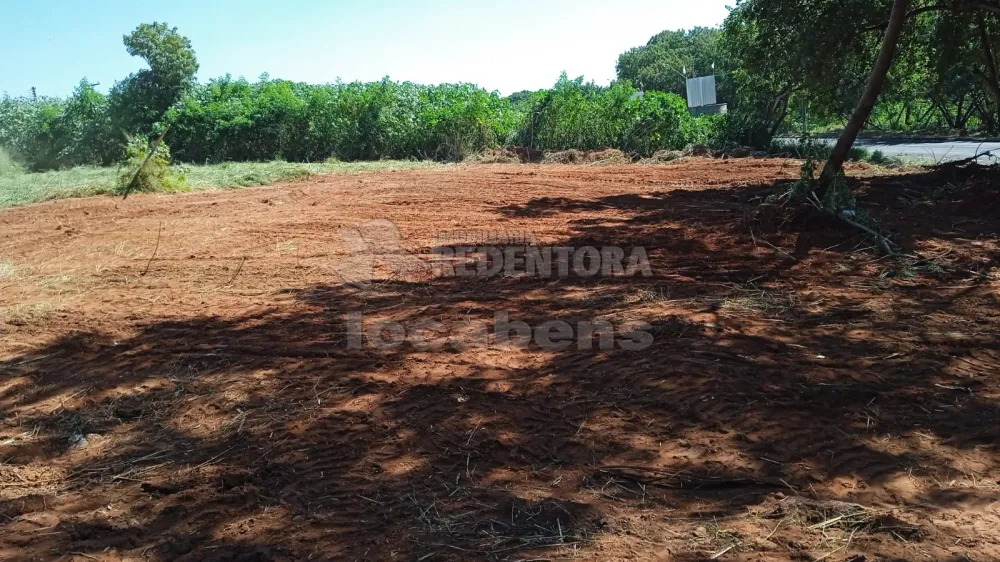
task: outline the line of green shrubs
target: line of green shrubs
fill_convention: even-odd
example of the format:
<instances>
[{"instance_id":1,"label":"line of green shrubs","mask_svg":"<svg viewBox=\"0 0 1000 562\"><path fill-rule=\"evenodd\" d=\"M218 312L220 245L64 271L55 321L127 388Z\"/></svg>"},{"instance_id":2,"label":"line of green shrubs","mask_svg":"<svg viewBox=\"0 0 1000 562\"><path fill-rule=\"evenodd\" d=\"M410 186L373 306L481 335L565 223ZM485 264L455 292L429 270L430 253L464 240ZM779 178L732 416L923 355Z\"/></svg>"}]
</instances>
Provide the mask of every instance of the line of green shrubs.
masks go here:
<instances>
[{"instance_id":1,"label":"line of green shrubs","mask_svg":"<svg viewBox=\"0 0 1000 562\"><path fill-rule=\"evenodd\" d=\"M675 94L638 90L625 81L602 87L563 75L553 88L504 98L471 84L423 85L386 79L377 82L312 85L268 78L265 74L256 83L227 76L190 87L185 95L167 110L159 126L171 125L165 140L173 161L203 164L231 161L262 161L319 162L334 158L344 161L392 159L426 159L454 162L491 148L512 144L543 150L616 148L636 157L707 141L720 129L720 118L690 117L683 100ZM84 80L70 97L63 99L39 97L0 98L0 144L30 170L62 169L82 165L110 165L124 160L135 135L116 126L114 96L102 94Z\"/></svg>"}]
</instances>

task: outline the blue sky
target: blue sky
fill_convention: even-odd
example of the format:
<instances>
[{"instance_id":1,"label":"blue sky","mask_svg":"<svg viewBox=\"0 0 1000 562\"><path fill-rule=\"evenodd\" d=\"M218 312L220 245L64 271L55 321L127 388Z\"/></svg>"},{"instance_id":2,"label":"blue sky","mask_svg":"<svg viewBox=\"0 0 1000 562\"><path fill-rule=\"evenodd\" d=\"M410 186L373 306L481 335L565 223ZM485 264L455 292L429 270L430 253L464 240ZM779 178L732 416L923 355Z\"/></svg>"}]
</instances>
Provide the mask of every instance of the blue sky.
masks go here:
<instances>
[{"instance_id":1,"label":"blue sky","mask_svg":"<svg viewBox=\"0 0 1000 562\"><path fill-rule=\"evenodd\" d=\"M662 30L719 25L727 14L726 0L507 0L501 3L448 0L388 0L381 2L317 0L176 0L158 1L0 0L0 92L25 96L34 85L40 95L67 95L84 75L103 90L145 64L127 55L120 39L141 22L165 21L191 39L201 65L198 78L202 81L228 73L253 79L267 71L272 77L317 83L391 78L426 83L470 81L502 93L549 87L564 69L572 77L582 75L603 84L613 78L618 53L646 42L650 36Z\"/></svg>"}]
</instances>

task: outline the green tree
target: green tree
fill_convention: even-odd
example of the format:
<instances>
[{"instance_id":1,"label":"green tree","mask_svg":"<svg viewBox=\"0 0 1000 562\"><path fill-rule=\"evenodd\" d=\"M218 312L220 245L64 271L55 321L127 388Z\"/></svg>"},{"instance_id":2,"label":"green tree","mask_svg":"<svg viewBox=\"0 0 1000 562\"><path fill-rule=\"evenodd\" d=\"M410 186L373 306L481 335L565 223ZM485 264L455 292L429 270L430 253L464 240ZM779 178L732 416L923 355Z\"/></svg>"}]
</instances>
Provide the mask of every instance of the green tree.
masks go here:
<instances>
[{"instance_id":1,"label":"green tree","mask_svg":"<svg viewBox=\"0 0 1000 562\"><path fill-rule=\"evenodd\" d=\"M627 80L641 89L674 93L682 97L686 95L686 78L716 74L718 99L724 102L730 101L733 92L730 77L731 63L721 47L722 30L717 28L696 27L690 30L664 31L653 36L645 45L634 48L620 55L617 64L618 79Z\"/></svg>"},{"instance_id":2,"label":"green tree","mask_svg":"<svg viewBox=\"0 0 1000 562\"><path fill-rule=\"evenodd\" d=\"M63 107L61 113L54 123L53 145L56 161L44 167L67 167L88 164L96 164L109 165L119 157L118 146L111 133L110 119L106 97L96 90L89 80L83 78Z\"/></svg>"},{"instance_id":3,"label":"green tree","mask_svg":"<svg viewBox=\"0 0 1000 562\"><path fill-rule=\"evenodd\" d=\"M811 107L815 106L834 114L845 115L850 112L851 103L843 100L858 99L854 92L860 92L879 44L877 36L865 30L866 23L886 18L888 14L879 3L868 0L740 0L725 21L723 28L723 49L731 61L737 101L733 120L739 122L741 142L765 147L780 129L788 114L790 100L795 96L807 97Z\"/></svg>"},{"instance_id":4,"label":"green tree","mask_svg":"<svg viewBox=\"0 0 1000 562\"><path fill-rule=\"evenodd\" d=\"M147 134L152 132L152 126L161 120L168 109L180 100L193 84L199 66L190 41L165 23L155 22L151 24L141 24L131 33L123 37L124 44L130 55L142 58L150 67L136 72L120 82L116 83L111 92L112 116L116 124L123 132Z\"/></svg>"},{"instance_id":5,"label":"green tree","mask_svg":"<svg viewBox=\"0 0 1000 562\"><path fill-rule=\"evenodd\" d=\"M583 77L570 80L564 72L553 88L533 94L519 133L518 144L545 150L617 148L628 153L645 156L662 149L683 147L691 138L693 118L689 114L683 100L676 94L652 91L641 93L627 81L618 81L605 88L584 81Z\"/></svg>"}]
</instances>

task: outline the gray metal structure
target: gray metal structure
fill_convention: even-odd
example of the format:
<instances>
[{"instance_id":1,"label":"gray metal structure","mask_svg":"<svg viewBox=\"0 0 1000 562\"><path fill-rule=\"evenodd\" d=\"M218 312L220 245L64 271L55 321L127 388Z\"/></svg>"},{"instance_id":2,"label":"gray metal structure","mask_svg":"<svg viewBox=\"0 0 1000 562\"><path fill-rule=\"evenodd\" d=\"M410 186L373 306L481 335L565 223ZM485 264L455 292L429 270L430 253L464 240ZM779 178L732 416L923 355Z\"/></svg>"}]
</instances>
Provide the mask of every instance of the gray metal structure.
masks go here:
<instances>
[{"instance_id":1,"label":"gray metal structure","mask_svg":"<svg viewBox=\"0 0 1000 562\"><path fill-rule=\"evenodd\" d=\"M686 83L688 107L693 108L717 104L715 75L700 77L687 79Z\"/></svg>"}]
</instances>

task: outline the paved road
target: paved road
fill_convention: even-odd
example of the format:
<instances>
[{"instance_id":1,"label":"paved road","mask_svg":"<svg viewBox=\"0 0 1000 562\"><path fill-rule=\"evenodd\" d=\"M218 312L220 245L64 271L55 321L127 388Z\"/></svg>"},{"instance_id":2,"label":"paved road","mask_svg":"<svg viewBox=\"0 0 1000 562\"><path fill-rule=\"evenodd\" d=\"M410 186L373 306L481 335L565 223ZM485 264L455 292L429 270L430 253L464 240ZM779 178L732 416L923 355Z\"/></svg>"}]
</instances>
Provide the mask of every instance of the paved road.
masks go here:
<instances>
[{"instance_id":1,"label":"paved road","mask_svg":"<svg viewBox=\"0 0 1000 562\"><path fill-rule=\"evenodd\" d=\"M878 150L887 156L896 156L934 162L954 161L972 157L987 150L994 150L997 157L1000 158L1000 142L961 141L906 139L898 140L858 140L856 145L872 150ZM991 160L986 157L980 157L980 163L986 163ZM832 145L837 139L822 139Z\"/></svg>"},{"instance_id":2,"label":"paved road","mask_svg":"<svg viewBox=\"0 0 1000 562\"><path fill-rule=\"evenodd\" d=\"M951 161L969 158L988 150L994 150L996 156L1000 157L1000 142L964 141L924 141L907 139L896 141L892 140L886 141L863 140L857 144L871 150L878 150L888 156L899 156L907 158L916 158L934 161ZM981 157L980 162L985 164L988 158Z\"/></svg>"}]
</instances>

